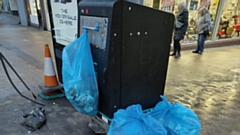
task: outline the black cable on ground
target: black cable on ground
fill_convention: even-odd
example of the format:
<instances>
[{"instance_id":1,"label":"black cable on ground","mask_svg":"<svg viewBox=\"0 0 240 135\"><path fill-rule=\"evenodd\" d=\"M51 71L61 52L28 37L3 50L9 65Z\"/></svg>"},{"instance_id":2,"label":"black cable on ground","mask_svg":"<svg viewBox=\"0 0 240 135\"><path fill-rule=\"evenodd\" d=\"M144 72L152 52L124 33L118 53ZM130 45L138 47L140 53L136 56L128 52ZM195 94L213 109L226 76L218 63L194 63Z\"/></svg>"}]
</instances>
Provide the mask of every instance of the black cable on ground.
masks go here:
<instances>
[{"instance_id":1,"label":"black cable on ground","mask_svg":"<svg viewBox=\"0 0 240 135\"><path fill-rule=\"evenodd\" d=\"M35 100L37 98L34 93L33 93L22 79L14 69L8 61L3 55L0 51L0 59L2 63L4 71L5 71L7 77L11 84L17 92L19 95L28 100L39 105L44 106L45 106L44 104L40 103L29 98L23 95L18 89L13 82L9 74L5 64L4 61L7 63L12 70L17 76L24 85L24 86L28 89L29 93L30 91Z\"/></svg>"}]
</instances>

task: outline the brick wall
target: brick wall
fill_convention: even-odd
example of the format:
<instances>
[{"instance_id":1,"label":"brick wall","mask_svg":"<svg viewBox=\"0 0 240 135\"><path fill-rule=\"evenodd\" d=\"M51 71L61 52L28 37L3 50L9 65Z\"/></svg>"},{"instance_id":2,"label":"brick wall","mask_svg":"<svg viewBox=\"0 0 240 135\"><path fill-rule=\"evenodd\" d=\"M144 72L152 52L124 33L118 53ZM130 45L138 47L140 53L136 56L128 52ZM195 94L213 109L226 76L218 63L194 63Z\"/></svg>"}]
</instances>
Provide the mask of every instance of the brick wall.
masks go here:
<instances>
[{"instance_id":1,"label":"brick wall","mask_svg":"<svg viewBox=\"0 0 240 135\"><path fill-rule=\"evenodd\" d=\"M21 24L25 26L28 26L28 16L26 8L25 0L17 0L17 3L19 15Z\"/></svg>"}]
</instances>

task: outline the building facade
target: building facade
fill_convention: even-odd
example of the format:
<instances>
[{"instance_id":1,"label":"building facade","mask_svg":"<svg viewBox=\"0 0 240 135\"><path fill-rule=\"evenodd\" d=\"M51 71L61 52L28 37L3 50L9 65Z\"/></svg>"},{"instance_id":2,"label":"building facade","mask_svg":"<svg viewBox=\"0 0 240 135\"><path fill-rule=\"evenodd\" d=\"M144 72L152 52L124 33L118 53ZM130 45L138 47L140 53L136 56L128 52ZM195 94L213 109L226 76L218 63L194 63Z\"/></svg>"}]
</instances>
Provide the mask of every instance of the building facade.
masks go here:
<instances>
[{"instance_id":1,"label":"building facade","mask_svg":"<svg viewBox=\"0 0 240 135\"><path fill-rule=\"evenodd\" d=\"M208 39L208 41L213 41L225 39L235 38L239 38L240 26L239 22L240 10L240 0L128 0L128 1L136 3L167 12L169 12L176 15L178 13L177 9L177 5L181 2L186 2L189 13L189 27L185 37L182 41L184 46L186 45L197 42L198 35L195 30L196 24L199 18L198 11L201 7L207 7L211 15L212 19L213 28L211 32L210 31L211 35ZM45 30L50 30L50 24L49 17L48 13L47 0L0 0L2 3L2 9L6 11L13 12L18 12L20 18L21 24L25 25L29 25L41 28Z\"/></svg>"},{"instance_id":2,"label":"building facade","mask_svg":"<svg viewBox=\"0 0 240 135\"><path fill-rule=\"evenodd\" d=\"M189 10L189 27L187 31L186 35L183 41L183 45L186 45L197 42L198 35L195 28L196 28L196 23L199 19L198 10L202 8L202 7L206 7L208 9L212 19L212 25L214 26L211 32L211 33L210 37L206 40L211 41L215 41L225 39L235 38L239 38L240 26L239 20L240 12L240 0L145 0L144 5L161 10L172 13L176 15L178 11L177 7L180 2L186 2L188 10Z\"/></svg>"}]
</instances>

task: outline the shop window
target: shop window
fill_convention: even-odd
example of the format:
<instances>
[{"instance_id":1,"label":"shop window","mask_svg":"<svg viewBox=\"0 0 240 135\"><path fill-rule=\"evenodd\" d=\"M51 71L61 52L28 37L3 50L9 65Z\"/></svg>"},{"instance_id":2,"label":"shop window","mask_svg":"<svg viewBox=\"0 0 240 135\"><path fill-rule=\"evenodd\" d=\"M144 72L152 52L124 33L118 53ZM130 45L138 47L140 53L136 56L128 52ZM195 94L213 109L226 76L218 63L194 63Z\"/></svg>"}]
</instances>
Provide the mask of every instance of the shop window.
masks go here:
<instances>
[{"instance_id":1,"label":"shop window","mask_svg":"<svg viewBox=\"0 0 240 135\"><path fill-rule=\"evenodd\" d=\"M35 2L37 1L34 0L29 0L30 12L30 16L29 14L31 23L32 24L38 25L39 24L38 19L37 10L36 6L37 6Z\"/></svg>"},{"instance_id":2,"label":"shop window","mask_svg":"<svg viewBox=\"0 0 240 135\"><path fill-rule=\"evenodd\" d=\"M153 8L158 9L159 9L160 1L161 0L153 0Z\"/></svg>"},{"instance_id":3,"label":"shop window","mask_svg":"<svg viewBox=\"0 0 240 135\"><path fill-rule=\"evenodd\" d=\"M10 4L8 0L1 0L1 4L2 8L3 11L10 12L11 11L10 6Z\"/></svg>"},{"instance_id":4,"label":"shop window","mask_svg":"<svg viewBox=\"0 0 240 135\"><path fill-rule=\"evenodd\" d=\"M222 14L220 19L220 23L218 28L218 32L217 35L218 39L234 38L239 37L240 28L239 19L239 4L240 0L226 0L224 4L224 6Z\"/></svg>"},{"instance_id":5,"label":"shop window","mask_svg":"<svg viewBox=\"0 0 240 135\"><path fill-rule=\"evenodd\" d=\"M198 14L199 10L200 9L204 7L208 9L211 17L211 25L213 26L215 25L216 15L218 8L218 6L219 0L190 0L189 3L188 10L189 8L189 26L186 35L185 39L182 41L185 43L196 43L198 39L198 33L196 29L197 22L198 22L200 18L201 20L201 16ZM209 40L210 40L212 35L212 31L210 31L210 36L206 39Z\"/></svg>"},{"instance_id":6,"label":"shop window","mask_svg":"<svg viewBox=\"0 0 240 135\"><path fill-rule=\"evenodd\" d=\"M176 0L161 0L160 3L160 10L171 13L173 13L174 15L174 11Z\"/></svg>"},{"instance_id":7,"label":"shop window","mask_svg":"<svg viewBox=\"0 0 240 135\"><path fill-rule=\"evenodd\" d=\"M144 5L152 8L159 9L160 1L161 0L144 0Z\"/></svg>"},{"instance_id":8,"label":"shop window","mask_svg":"<svg viewBox=\"0 0 240 135\"><path fill-rule=\"evenodd\" d=\"M144 5L149 7L153 7L153 0L144 0Z\"/></svg>"}]
</instances>

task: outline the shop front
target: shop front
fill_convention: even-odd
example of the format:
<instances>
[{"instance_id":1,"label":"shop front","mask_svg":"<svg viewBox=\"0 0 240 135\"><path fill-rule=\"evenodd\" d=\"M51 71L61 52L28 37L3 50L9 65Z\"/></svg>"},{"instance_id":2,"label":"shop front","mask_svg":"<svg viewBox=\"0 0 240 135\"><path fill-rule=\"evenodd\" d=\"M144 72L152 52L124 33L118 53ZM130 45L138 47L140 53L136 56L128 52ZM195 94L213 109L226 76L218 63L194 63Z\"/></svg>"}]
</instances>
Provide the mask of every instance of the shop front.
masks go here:
<instances>
[{"instance_id":1,"label":"shop front","mask_svg":"<svg viewBox=\"0 0 240 135\"><path fill-rule=\"evenodd\" d=\"M217 38L219 39L234 38L239 37L240 26L239 22L240 8L240 0L226 0L224 4L222 14L220 20L220 22L218 28Z\"/></svg>"},{"instance_id":2,"label":"shop front","mask_svg":"<svg viewBox=\"0 0 240 135\"><path fill-rule=\"evenodd\" d=\"M240 0L158 0L159 6L159 10L161 10L172 13L176 15L178 12L178 8L177 7L180 2L186 2L188 10L189 10L189 26L185 37L182 41L184 46L185 45L192 44L197 42L198 36L197 32L196 31L196 24L198 20L200 17L198 14L199 9L206 7L209 11L212 20L211 24L213 27L207 40L208 41L215 41L224 39L239 38L240 26L239 22L240 8ZM147 6L155 8L154 7L154 3L157 3L156 0L145 0L144 3Z\"/></svg>"},{"instance_id":3,"label":"shop front","mask_svg":"<svg viewBox=\"0 0 240 135\"><path fill-rule=\"evenodd\" d=\"M189 10L189 26L186 39L185 42L188 43L196 42L197 36L197 34L195 30L197 20L199 19L198 11L201 7L205 7L208 9L211 16L213 28L211 32L211 34L208 40L217 40L224 39L235 38L239 37L239 19L238 17L240 12L239 11L239 6L240 0L191 0L188 8ZM199 6L196 5L199 3Z\"/></svg>"},{"instance_id":4,"label":"shop front","mask_svg":"<svg viewBox=\"0 0 240 135\"><path fill-rule=\"evenodd\" d=\"M0 0L0 11L2 11L8 13L12 13L14 15L18 16L18 13L17 0Z\"/></svg>"},{"instance_id":5,"label":"shop front","mask_svg":"<svg viewBox=\"0 0 240 135\"><path fill-rule=\"evenodd\" d=\"M40 27L41 23L40 20L41 22L41 15L39 14L39 10L41 10L40 4L39 0L27 0L28 10L30 22L30 25L33 26Z\"/></svg>"},{"instance_id":6,"label":"shop front","mask_svg":"<svg viewBox=\"0 0 240 135\"><path fill-rule=\"evenodd\" d=\"M26 0L27 7L28 7L27 9L30 22L31 27L32 26L39 27L40 29L44 29L50 31L50 25L49 14L47 6L47 1L45 0Z\"/></svg>"}]
</instances>

